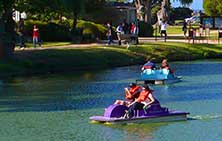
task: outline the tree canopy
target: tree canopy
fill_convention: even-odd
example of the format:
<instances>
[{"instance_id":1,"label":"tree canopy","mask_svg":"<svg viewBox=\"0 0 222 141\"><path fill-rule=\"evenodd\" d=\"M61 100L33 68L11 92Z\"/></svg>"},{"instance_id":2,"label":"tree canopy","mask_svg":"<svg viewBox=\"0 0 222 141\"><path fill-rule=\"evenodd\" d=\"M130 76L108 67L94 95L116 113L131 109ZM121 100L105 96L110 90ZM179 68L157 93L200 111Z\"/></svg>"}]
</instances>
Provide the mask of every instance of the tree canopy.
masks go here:
<instances>
[{"instance_id":1,"label":"tree canopy","mask_svg":"<svg viewBox=\"0 0 222 141\"><path fill-rule=\"evenodd\" d=\"M222 16L222 4L221 0L204 0L204 2L203 6L206 14L210 16Z\"/></svg>"}]
</instances>

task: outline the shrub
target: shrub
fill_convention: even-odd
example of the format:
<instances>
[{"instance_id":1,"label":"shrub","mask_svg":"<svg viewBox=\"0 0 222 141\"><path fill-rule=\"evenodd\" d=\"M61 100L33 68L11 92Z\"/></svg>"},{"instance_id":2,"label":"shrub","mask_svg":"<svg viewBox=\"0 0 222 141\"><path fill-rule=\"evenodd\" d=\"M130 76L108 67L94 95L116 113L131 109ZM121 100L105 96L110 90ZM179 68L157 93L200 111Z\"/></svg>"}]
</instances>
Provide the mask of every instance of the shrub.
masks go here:
<instances>
[{"instance_id":1,"label":"shrub","mask_svg":"<svg viewBox=\"0 0 222 141\"><path fill-rule=\"evenodd\" d=\"M183 19L188 18L192 16L193 11L191 9L183 7L180 7L176 8L172 8L169 13L170 17L170 19L173 23L175 20L185 20Z\"/></svg>"},{"instance_id":2,"label":"shrub","mask_svg":"<svg viewBox=\"0 0 222 141\"><path fill-rule=\"evenodd\" d=\"M32 29L34 24L36 24L39 29L39 32L41 40L46 41L69 41L71 36L70 35L69 27L68 27L64 25L51 22L49 23L38 21L26 21L25 24L26 31L26 35L30 37L31 39L32 35Z\"/></svg>"},{"instance_id":3,"label":"shrub","mask_svg":"<svg viewBox=\"0 0 222 141\"><path fill-rule=\"evenodd\" d=\"M94 22L85 21L79 20L81 21L78 21L77 25L77 29L82 29L84 33L83 32L83 36L90 33L90 34L93 34L88 37L91 37L92 41L93 39L95 40L97 38L104 39L106 36L106 29L103 25L92 23Z\"/></svg>"},{"instance_id":4,"label":"shrub","mask_svg":"<svg viewBox=\"0 0 222 141\"><path fill-rule=\"evenodd\" d=\"M101 39L105 39L106 35L106 28L102 25L93 23L93 22L79 20L78 22L75 30L72 30L72 20L67 20L60 23L58 21L54 21L49 23L40 21L31 21L31 20L25 22L26 34L30 39L31 41L32 35L32 29L34 24L36 24L39 29L41 39L44 41L71 41L71 40L77 43L87 40L87 42L91 42L96 40L97 38Z\"/></svg>"},{"instance_id":5,"label":"shrub","mask_svg":"<svg viewBox=\"0 0 222 141\"><path fill-rule=\"evenodd\" d=\"M142 37L148 37L153 36L153 28L151 24L148 24L144 22L139 22L139 36Z\"/></svg>"}]
</instances>

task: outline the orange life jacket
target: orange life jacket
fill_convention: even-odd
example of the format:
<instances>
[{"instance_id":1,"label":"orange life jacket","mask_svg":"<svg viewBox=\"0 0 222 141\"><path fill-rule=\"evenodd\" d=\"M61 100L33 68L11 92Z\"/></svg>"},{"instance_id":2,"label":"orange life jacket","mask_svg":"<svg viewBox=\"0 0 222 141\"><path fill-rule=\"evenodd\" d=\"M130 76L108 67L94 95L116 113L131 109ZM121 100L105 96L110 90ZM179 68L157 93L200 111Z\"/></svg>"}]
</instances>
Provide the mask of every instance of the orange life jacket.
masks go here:
<instances>
[{"instance_id":1,"label":"orange life jacket","mask_svg":"<svg viewBox=\"0 0 222 141\"><path fill-rule=\"evenodd\" d=\"M138 102L142 102L146 100L149 94L153 92L150 90L142 90L137 100Z\"/></svg>"},{"instance_id":2,"label":"orange life jacket","mask_svg":"<svg viewBox=\"0 0 222 141\"><path fill-rule=\"evenodd\" d=\"M131 94L126 93L126 99L128 99L128 100L137 98L139 95L140 86L134 86L136 87L131 87L129 91L130 93ZM138 93L134 93L137 92L138 91Z\"/></svg>"}]
</instances>

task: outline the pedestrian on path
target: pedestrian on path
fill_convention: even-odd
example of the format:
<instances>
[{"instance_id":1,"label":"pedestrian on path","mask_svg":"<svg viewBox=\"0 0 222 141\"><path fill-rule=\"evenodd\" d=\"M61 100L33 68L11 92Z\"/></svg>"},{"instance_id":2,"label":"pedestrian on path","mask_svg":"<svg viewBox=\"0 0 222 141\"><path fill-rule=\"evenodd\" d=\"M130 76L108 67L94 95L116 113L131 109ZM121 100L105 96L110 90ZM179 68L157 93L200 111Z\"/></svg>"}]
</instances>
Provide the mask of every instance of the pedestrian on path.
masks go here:
<instances>
[{"instance_id":1,"label":"pedestrian on path","mask_svg":"<svg viewBox=\"0 0 222 141\"><path fill-rule=\"evenodd\" d=\"M167 31L167 24L165 20L163 20L161 24L161 37L162 37L164 33L164 40L166 43L167 34L166 29Z\"/></svg>"},{"instance_id":2,"label":"pedestrian on path","mask_svg":"<svg viewBox=\"0 0 222 141\"><path fill-rule=\"evenodd\" d=\"M33 25L33 45L35 49L36 47L36 45L39 44L40 49L41 47L41 42L39 36L39 30L36 25Z\"/></svg>"},{"instance_id":3,"label":"pedestrian on path","mask_svg":"<svg viewBox=\"0 0 222 141\"><path fill-rule=\"evenodd\" d=\"M107 34L106 32L107 38L107 45L110 45L112 41L112 29L110 28L112 28L110 24L111 23L107 23Z\"/></svg>"}]
</instances>

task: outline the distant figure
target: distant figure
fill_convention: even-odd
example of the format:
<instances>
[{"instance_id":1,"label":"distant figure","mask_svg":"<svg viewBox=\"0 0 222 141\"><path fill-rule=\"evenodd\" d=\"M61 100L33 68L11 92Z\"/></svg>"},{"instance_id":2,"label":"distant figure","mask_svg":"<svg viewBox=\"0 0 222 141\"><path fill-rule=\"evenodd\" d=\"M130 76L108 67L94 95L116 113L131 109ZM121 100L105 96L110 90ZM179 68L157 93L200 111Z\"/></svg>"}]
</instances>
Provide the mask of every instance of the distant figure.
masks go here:
<instances>
[{"instance_id":1,"label":"distant figure","mask_svg":"<svg viewBox=\"0 0 222 141\"><path fill-rule=\"evenodd\" d=\"M24 19L21 19L19 22L19 32L20 42L19 47L20 45L20 49L24 49L25 47L25 37L24 39L25 30Z\"/></svg>"},{"instance_id":2,"label":"distant figure","mask_svg":"<svg viewBox=\"0 0 222 141\"><path fill-rule=\"evenodd\" d=\"M161 18L158 22L159 32L161 35L161 28L162 20Z\"/></svg>"},{"instance_id":3,"label":"distant figure","mask_svg":"<svg viewBox=\"0 0 222 141\"><path fill-rule=\"evenodd\" d=\"M187 23L185 19L183 22L183 27L182 28L184 35L185 39L186 38L187 30Z\"/></svg>"},{"instance_id":4,"label":"distant figure","mask_svg":"<svg viewBox=\"0 0 222 141\"><path fill-rule=\"evenodd\" d=\"M203 34L205 29L204 25L200 24L199 25L199 34L201 38Z\"/></svg>"},{"instance_id":5,"label":"distant figure","mask_svg":"<svg viewBox=\"0 0 222 141\"><path fill-rule=\"evenodd\" d=\"M124 34L129 34L129 27L130 29L128 22L127 24L126 19L124 19L122 26Z\"/></svg>"},{"instance_id":6,"label":"distant figure","mask_svg":"<svg viewBox=\"0 0 222 141\"><path fill-rule=\"evenodd\" d=\"M156 67L155 63L154 63L150 60L148 60L147 63L144 64L141 70L144 71L142 70L149 69L156 69Z\"/></svg>"},{"instance_id":7,"label":"distant figure","mask_svg":"<svg viewBox=\"0 0 222 141\"><path fill-rule=\"evenodd\" d=\"M165 69L169 70L172 75L174 72L174 70L170 68L169 63L168 65L167 59L163 59L160 67L161 69Z\"/></svg>"},{"instance_id":8,"label":"distant figure","mask_svg":"<svg viewBox=\"0 0 222 141\"><path fill-rule=\"evenodd\" d=\"M36 44L39 44L40 49L41 47L41 42L39 36L39 30L35 24L33 27L33 42L34 48L36 48Z\"/></svg>"},{"instance_id":9,"label":"distant figure","mask_svg":"<svg viewBox=\"0 0 222 141\"><path fill-rule=\"evenodd\" d=\"M138 35L138 27L132 22L130 26L130 31L131 37L130 35L131 40L135 41L135 44L139 44Z\"/></svg>"},{"instance_id":10,"label":"distant figure","mask_svg":"<svg viewBox=\"0 0 222 141\"><path fill-rule=\"evenodd\" d=\"M164 33L164 40L166 43L167 34L166 29L167 31L167 25L166 21L163 21L161 24L161 37L162 37Z\"/></svg>"},{"instance_id":11,"label":"distant figure","mask_svg":"<svg viewBox=\"0 0 222 141\"><path fill-rule=\"evenodd\" d=\"M121 45L121 34L124 34L123 28L122 24L119 24L116 29L118 41L118 44Z\"/></svg>"},{"instance_id":12,"label":"distant figure","mask_svg":"<svg viewBox=\"0 0 222 141\"><path fill-rule=\"evenodd\" d=\"M107 35L106 33L107 37L107 45L110 45L112 41L112 29L110 28L112 28L110 24L111 23L107 23Z\"/></svg>"},{"instance_id":13,"label":"distant figure","mask_svg":"<svg viewBox=\"0 0 222 141\"><path fill-rule=\"evenodd\" d=\"M140 86L134 83L132 83L129 85L129 89L127 88L125 88L125 99L127 100L116 100L114 104L124 105L127 106L131 103L137 98L138 98L138 97L140 93L140 88L141 90Z\"/></svg>"}]
</instances>

